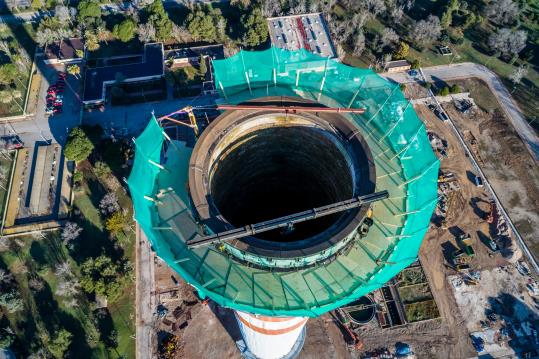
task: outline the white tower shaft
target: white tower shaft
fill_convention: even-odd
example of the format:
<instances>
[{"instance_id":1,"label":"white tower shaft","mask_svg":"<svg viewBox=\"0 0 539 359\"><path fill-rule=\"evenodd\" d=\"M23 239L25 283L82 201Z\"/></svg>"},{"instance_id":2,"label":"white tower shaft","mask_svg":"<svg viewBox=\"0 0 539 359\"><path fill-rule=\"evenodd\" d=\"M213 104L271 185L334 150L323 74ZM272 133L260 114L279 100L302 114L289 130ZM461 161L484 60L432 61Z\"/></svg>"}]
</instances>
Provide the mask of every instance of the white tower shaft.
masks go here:
<instances>
[{"instance_id":1,"label":"white tower shaft","mask_svg":"<svg viewBox=\"0 0 539 359\"><path fill-rule=\"evenodd\" d=\"M252 314L239 311L235 311L236 318L238 322L243 338L248 349L258 359L267 359L294 358L303 345L304 335L304 328L308 318L302 317L272 317Z\"/></svg>"}]
</instances>

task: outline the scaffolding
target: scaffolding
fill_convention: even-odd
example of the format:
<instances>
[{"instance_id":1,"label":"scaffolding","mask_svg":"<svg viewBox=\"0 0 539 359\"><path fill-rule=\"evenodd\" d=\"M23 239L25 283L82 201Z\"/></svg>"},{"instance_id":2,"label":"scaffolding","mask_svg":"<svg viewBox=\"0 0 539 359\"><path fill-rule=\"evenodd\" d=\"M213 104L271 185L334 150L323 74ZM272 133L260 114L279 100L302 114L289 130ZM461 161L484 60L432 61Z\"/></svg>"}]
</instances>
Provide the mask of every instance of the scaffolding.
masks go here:
<instances>
[{"instance_id":1,"label":"scaffolding","mask_svg":"<svg viewBox=\"0 0 539 359\"><path fill-rule=\"evenodd\" d=\"M207 230L194 219L186 186L191 149L182 142L170 140L157 120L152 117L146 129L135 141L135 163L128 182L135 210L135 218L146 234L157 254L199 292L202 297L208 297L225 307L267 315L315 317L352 301L382 286L415 260L437 201L437 181L439 162L432 151L424 126L396 84L382 78L370 70L350 67L333 60L317 56L305 50L294 51L272 48L264 51L254 52L241 51L230 58L213 62L215 81L223 103L234 104L264 96L295 96L320 102L324 107L365 109L364 113L343 113L358 129L354 132L363 136L372 152L377 174L376 191L387 190L389 198L372 204L372 225L365 236L357 235L346 249L336 248L331 260L313 260L314 264L304 268L297 268L297 257L280 262L281 271L275 271L259 258L248 258L255 266L237 260L223 249L224 242L191 249L186 242L204 237Z\"/></svg>"}]
</instances>

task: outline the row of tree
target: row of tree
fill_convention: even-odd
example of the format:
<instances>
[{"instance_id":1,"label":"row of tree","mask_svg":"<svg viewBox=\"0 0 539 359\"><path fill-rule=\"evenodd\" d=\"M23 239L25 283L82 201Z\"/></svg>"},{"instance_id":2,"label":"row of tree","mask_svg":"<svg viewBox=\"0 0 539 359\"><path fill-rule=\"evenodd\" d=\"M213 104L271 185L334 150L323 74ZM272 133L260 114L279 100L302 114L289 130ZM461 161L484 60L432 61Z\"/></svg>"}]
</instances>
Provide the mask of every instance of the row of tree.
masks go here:
<instances>
[{"instance_id":1,"label":"row of tree","mask_svg":"<svg viewBox=\"0 0 539 359\"><path fill-rule=\"evenodd\" d=\"M113 39L117 39L123 42L129 42L136 38L143 43L158 41L175 41L181 43L195 41L222 42L228 40L228 33L227 21L220 10L209 5L194 5L183 23L176 24L170 18L161 1L155 1L140 3L138 7L133 6L124 12L122 20L108 28L104 18L104 14L98 1L94 0L82 0L76 8L63 5L56 6L54 16L44 18L40 21L35 40L41 47L74 36L80 36L84 38L86 48L90 51L98 50L100 43ZM254 4L251 6L243 7L239 5L242 13L240 31L242 35L241 42L246 46L256 46L267 41L268 35L266 21L259 6Z\"/></svg>"}]
</instances>

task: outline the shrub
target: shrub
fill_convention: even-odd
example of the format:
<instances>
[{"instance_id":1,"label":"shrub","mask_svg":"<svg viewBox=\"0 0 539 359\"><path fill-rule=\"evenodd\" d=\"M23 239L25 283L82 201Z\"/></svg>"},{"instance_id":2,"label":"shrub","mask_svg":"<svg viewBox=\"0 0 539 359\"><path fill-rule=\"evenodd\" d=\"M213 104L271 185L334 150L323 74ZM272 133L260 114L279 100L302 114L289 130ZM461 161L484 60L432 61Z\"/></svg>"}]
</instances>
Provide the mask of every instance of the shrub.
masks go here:
<instances>
[{"instance_id":1,"label":"shrub","mask_svg":"<svg viewBox=\"0 0 539 359\"><path fill-rule=\"evenodd\" d=\"M450 93L454 94L462 92L461 91L461 90L458 84L453 84L455 85L452 85L450 89Z\"/></svg>"},{"instance_id":2,"label":"shrub","mask_svg":"<svg viewBox=\"0 0 539 359\"><path fill-rule=\"evenodd\" d=\"M439 95L441 96L445 96L449 95L450 91L449 87L446 86L444 87L439 91Z\"/></svg>"},{"instance_id":3,"label":"shrub","mask_svg":"<svg viewBox=\"0 0 539 359\"><path fill-rule=\"evenodd\" d=\"M418 69L420 68L420 64L419 60L416 59L411 62L411 68L414 69Z\"/></svg>"},{"instance_id":4,"label":"shrub","mask_svg":"<svg viewBox=\"0 0 539 359\"><path fill-rule=\"evenodd\" d=\"M110 167L105 163L101 161L97 161L95 164L94 169L94 173L95 173L97 177L101 178L110 175L111 171Z\"/></svg>"}]
</instances>

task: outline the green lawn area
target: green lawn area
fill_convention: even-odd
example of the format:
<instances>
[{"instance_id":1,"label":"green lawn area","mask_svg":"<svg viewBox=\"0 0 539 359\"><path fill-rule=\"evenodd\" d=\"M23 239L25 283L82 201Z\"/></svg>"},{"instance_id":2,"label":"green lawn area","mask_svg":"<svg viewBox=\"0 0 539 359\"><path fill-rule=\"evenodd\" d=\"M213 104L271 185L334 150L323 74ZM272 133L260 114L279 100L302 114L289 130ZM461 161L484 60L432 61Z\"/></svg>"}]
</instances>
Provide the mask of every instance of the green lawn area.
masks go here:
<instances>
[{"instance_id":1,"label":"green lawn area","mask_svg":"<svg viewBox=\"0 0 539 359\"><path fill-rule=\"evenodd\" d=\"M12 100L6 103L0 100L0 116L8 116L19 115L23 113L24 103L30 77L31 73L31 63L27 63L27 68L23 71L19 72L19 75L10 86L4 85L0 86L0 90L6 90L12 94L18 94L13 96ZM17 25L12 27L0 24L0 40L9 43L15 43L14 47L21 47L25 49L31 59L33 58L35 50L35 45L33 41L34 30L31 24ZM0 65L9 63L13 63L11 59L2 53L0 57ZM14 48L12 51L16 51Z\"/></svg>"},{"instance_id":2,"label":"green lawn area","mask_svg":"<svg viewBox=\"0 0 539 359\"><path fill-rule=\"evenodd\" d=\"M64 280L57 272L57 267L60 263L69 262L73 278L80 281L82 264L85 260L105 254L114 260L129 260L132 264L134 260L134 237L130 199L120 186L115 190L120 208L128 208L129 227L122 233L112 237L105 228L104 218L98 209L99 203L105 193L109 192L102 175L98 180L90 163L86 161L78 166L84 177L76 193L74 205L76 216L72 219L84 229L79 237L73 240L73 245L65 246L59 232L48 233L43 237L39 235L13 239L8 250L0 251L0 269L5 269L15 277L8 287L19 293L24 305L24 309L10 314L5 307L0 307L0 328L11 327L15 333L17 339L10 348L21 357L25 357L42 347L50 348L49 339L62 328L73 334L72 341L67 352L71 358L135 358L134 336L135 332L135 288L133 279L129 279L127 287L123 287L121 296L113 302L109 302L106 309L97 309L93 295L88 295L81 289L78 294L67 296L58 291ZM36 290L33 284L36 280L43 283L42 288ZM117 345L110 344L115 336ZM73 306L73 299L77 302L79 306Z\"/></svg>"},{"instance_id":3,"label":"green lawn area","mask_svg":"<svg viewBox=\"0 0 539 359\"><path fill-rule=\"evenodd\" d=\"M12 171L14 162L14 159L16 155L16 151L10 151L8 157L9 158L4 157L0 157L0 170L2 174L2 177L0 177L0 220L3 220L4 213L7 201L7 191L9 187L9 183L11 176Z\"/></svg>"}]
</instances>

